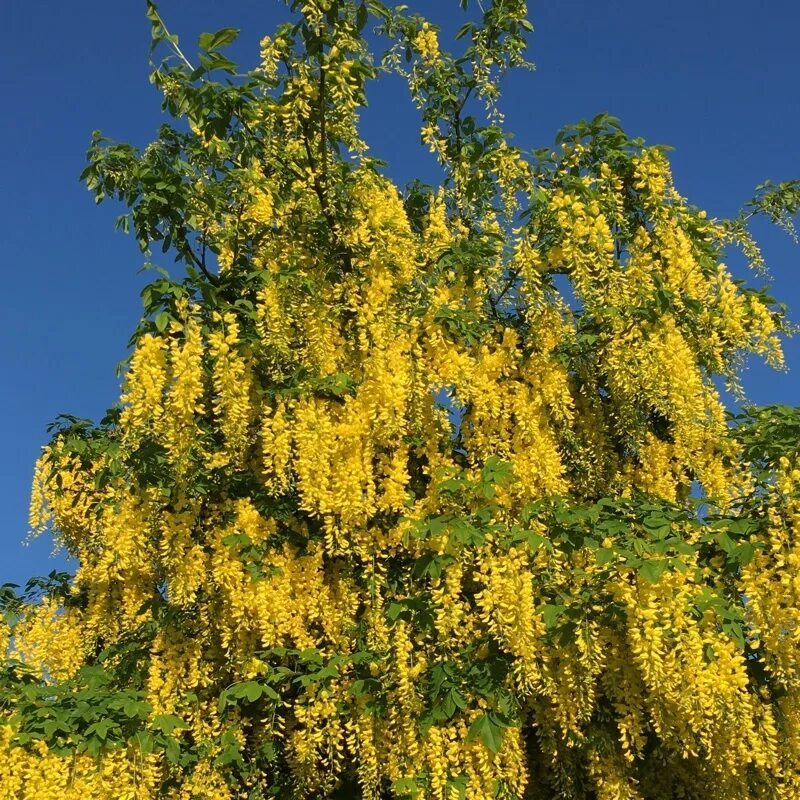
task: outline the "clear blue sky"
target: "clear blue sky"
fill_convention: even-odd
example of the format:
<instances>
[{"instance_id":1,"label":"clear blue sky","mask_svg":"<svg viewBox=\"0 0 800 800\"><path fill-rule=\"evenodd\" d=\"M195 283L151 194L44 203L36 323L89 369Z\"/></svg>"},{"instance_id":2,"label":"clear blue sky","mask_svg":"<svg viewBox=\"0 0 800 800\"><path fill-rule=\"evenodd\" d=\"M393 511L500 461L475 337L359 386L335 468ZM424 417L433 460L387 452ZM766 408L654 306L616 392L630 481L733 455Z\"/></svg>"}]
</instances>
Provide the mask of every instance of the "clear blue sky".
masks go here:
<instances>
[{"instance_id":1,"label":"clear blue sky","mask_svg":"<svg viewBox=\"0 0 800 800\"><path fill-rule=\"evenodd\" d=\"M0 394L0 419L4 428L0 471L0 584L61 567L64 560L48 558L53 545L45 538L24 547L31 466L47 437L45 427L60 411L97 419L119 394L113 367L126 353L126 343L139 315L139 290L148 277L138 274L142 259L133 241L112 229L119 209L109 204L97 207L77 179L92 129L98 129L114 139L145 145L161 120L158 94L148 83L146 56L150 33L142 0L83 0L79 3L39 0L35 3L3 2L0 14L4 43L0 56L0 175L0 243L3 261L1 351L5 389ZM536 27L530 52L538 71L516 75L506 83L504 109L519 146L547 146L560 126L605 110L620 118L629 133L674 146L673 163L679 190L714 215L732 215L762 180L800 177L800 101L798 91L797 40L800 6L795 0L606 0L553 0L530 3L530 16ZM161 0L162 15L190 53L199 32L239 26L243 34L232 52L244 65L256 62L258 40L288 15L281 0ZM401 182L417 174L433 177L430 158L418 144L416 117L400 85L385 82L371 94L363 125L374 154L390 162L392 175ZM787 344L788 374L779 374L754 365L745 373L745 386L752 401L800 404L800 341ZM765 231L762 241L774 278L774 292L800 318L799 249L781 232ZM451 27L461 23L457 0L407 0L410 6Z\"/></svg>"}]
</instances>

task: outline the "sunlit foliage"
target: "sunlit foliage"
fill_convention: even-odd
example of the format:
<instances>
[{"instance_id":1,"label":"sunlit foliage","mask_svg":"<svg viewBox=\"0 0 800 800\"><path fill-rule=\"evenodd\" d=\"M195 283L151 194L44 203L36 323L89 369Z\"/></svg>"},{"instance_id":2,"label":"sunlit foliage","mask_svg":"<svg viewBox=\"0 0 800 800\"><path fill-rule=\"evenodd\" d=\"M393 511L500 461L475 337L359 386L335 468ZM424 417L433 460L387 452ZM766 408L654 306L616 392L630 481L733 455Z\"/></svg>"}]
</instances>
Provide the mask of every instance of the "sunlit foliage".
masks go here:
<instances>
[{"instance_id":1,"label":"sunlit foliage","mask_svg":"<svg viewBox=\"0 0 800 800\"><path fill-rule=\"evenodd\" d=\"M98 425L63 416L36 466L31 525L50 531L78 562L77 571L2 590L4 666L0 676L0 794L6 798L343 798L651 800L796 800L800 795L800 423L791 408L775 407L728 418L718 389L720 376L735 386L741 358L755 353L780 368L784 313L767 294L732 278L724 259L737 244L761 276L765 267L746 225L759 212L787 226L797 209L798 184L766 185L736 220L718 221L688 203L674 187L665 150L631 138L607 115L563 130L554 148L525 153L504 132L497 86L507 69L525 66L526 8L522 0L485 0L481 18L462 27L463 54L446 53L435 27L417 15L370 0L294 0L294 21L262 40L259 66L244 74L221 52L237 32L203 34L197 64L187 58L152 4L153 44L170 54L151 74L174 121L143 151L94 137L84 178L98 200L117 198L129 208L119 226L132 229L147 255L158 243L186 268L177 278L163 271L148 287L118 403ZM441 185L396 188L359 136L366 81L384 71L402 74L422 117L421 137L443 166ZM364 31L386 41L385 57L373 63Z\"/></svg>"}]
</instances>

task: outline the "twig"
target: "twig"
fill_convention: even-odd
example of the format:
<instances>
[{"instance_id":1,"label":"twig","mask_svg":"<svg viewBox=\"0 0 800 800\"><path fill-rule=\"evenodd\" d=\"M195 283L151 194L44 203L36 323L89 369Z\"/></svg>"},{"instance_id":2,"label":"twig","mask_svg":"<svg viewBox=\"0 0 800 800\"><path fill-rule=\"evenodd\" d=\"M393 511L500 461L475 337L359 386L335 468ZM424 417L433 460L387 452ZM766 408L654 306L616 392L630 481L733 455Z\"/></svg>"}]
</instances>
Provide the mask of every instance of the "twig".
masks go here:
<instances>
[{"instance_id":1,"label":"twig","mask_svg":"<svg viewBox=\"0 0 800 800\"><path fill-rule=\"evenodd\" d=\"M177 43L176 39L170 33L156 7L151 2L150 9L152 13L157 19L165 34L166 39L180 58L190 70L194 71L194 67L182 51Z\"/></svg>"}]
</instances>

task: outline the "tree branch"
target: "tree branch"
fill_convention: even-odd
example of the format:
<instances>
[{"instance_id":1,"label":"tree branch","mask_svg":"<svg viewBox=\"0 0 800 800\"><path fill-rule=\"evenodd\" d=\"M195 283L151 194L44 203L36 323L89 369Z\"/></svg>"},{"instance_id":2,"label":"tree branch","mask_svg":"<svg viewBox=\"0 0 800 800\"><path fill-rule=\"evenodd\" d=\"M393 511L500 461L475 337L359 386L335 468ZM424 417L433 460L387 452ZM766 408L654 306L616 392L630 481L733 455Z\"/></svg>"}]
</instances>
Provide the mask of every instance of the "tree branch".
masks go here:
<instances>
[{"instance_id":1,"label":"tree branch","mask_svg":"<svg viewBox=\"0 0 800 800\"><path fill-rule=\"evenodd\" d=\"M497 308L503 298L516 282L520 274L520 270L513 270L510 275L504 287L497 296L496 298L492 298L490 293L489 299L490 305L495 316L497 316Z\"/></svg>"},{"instance_id":2,"label":"tree branch","mask_svg":"<svg viewBox=\"0 0 800 800\"><path fill-rule=\"evenodd\" d=\"M326 92L325 79L325 65L320 63L319 105L320 123L320 163L321 179L325 187L327 187L327 142L325 105L326 101L325 90Z\"/></svg>"},{"instance_id":3,"label":"tree branch","mask_svg":"<svg viewBox=\"0 0 800 800\"><path fill-rule=\"evenodd\" d=\"M160 14L154 4L150 3L149 6L149 12L156 17L160 25L164 32L166 41L170 44L173 49L178 56L191 71L194 71L194 67L182 51L177 43L176 37L170 34Z\"/></svg>"}]
</instances>

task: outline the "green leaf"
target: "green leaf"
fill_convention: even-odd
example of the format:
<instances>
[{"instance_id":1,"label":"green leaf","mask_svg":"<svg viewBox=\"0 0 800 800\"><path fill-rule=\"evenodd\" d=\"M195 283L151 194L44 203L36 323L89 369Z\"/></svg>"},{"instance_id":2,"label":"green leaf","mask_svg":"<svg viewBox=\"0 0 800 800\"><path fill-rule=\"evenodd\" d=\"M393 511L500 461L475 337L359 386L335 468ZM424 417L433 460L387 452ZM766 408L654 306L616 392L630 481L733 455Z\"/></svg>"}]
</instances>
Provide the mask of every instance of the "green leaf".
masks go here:
<instances>
[{"instance_id":1,"label":"green leaf","mask_svg":"<svg viewBox=\"0 0 800 800\"><path fill-rule=\"evenodd\" d=\"M169 312L163 311L156 316L155 320L155 324L156 328L159 332L163 332L167 327L171 318Z\"/></svg>"},{"instance_id":2,"label":"green leaf","mask_svg":"<svg viewBox=\"0 0 800 800\"><path fill-rule=\"evenodd\" d=\"M657 583L659 579L668 566L667 560L644 560L638 568L638 573L646 580L651 583Z\"/></svg>"},{"instance_id":3,"label":"green leaf","mask_svg":"<svg viewBox=\"0 0 800 800\"><path fill-rule=\"evenodd\" d=\"M246 534L240 533L238 534L232 534L224 537L221 541L224 546L229 547L239 545L248 546L252 543L250 537Z\"/></svg>"},{"instance_id":4,"label":"green leaf","mask_svg":"<svg viewBox=\"0 0 800 800\"><path fill-rule=\"evenodd\" d=\"M85 735L94 735L105 742L109 732L112 728L116 727L116 723L108 719L104 719L94 723L86 728Z\"/></svg>"},{"instance_id":5,"label":"green leaf","mask_svg":"<svg viewBox=\"0 0 800 800\"><path fill-rule=\"evenodd\" d=\"M720 547L726 554L731 555L737 546L736 544L727 533L723 532L716 537Z\"/></svg>"},{"instance_id":6,"label":"green leaf","mask_svg":"<svg viewBox=\"0 0 800 800\"><path fill-rule=\"evenodd\" d=\"M743 543L738 546L732 554L734 559L739 563L743 565L748 565L755 555L755 546L751 543Z\"/></svg>"},{"instance_id":7,"label":"green leaf","mask_svg":"<svg viewBox=\"0 0 800 800\"><path fill-rule=\"evenodd\" d=\"M280 694L276 691L270 686L265 684L261 684L262 693L269 698L273 700L280 700Z\"/></svg>"},{"instance_id":8,"label":"green leaf","mask_svg":"<svg viewBox=\"0 0 800 800\"><path fill-rule=\"evenodd\" d=\"M317 672L316 672L314 676L316 680L324 680L330 678L335 678L340 676L337 668L331 665L327 665Z\"/></svg>"},{"instance_id":9,"label":"green leaf","mask_svg":"<svg viewBox=\"0 0 800 800\"><path fill-rule=\"evenodd\" d=\"M323 664L322 656L316 648L307 648L299 653L299 659L305 663L311 663L321 665Z\"/></svg>"},{"instance_id":10,"label":"green leaf","mask_svg":"<svg viewBox=\"0 0 800 800\"><path fill-rule=\"evenodd\" d=\"M158 715L153 718L153 726L165 734L169 735L176 729L189 728L188 724L181 718L172 714L167 714L165 715Z\"/></svg>"},{"instance_id":11,"label":"green leaf","mask_svg":"<svg viewBox=\"0 0 800 800\"><path fill-rule=\"evenodd\" d=\"M433 554L425 554L415 562L413 575L418 578L428 575L435 580L441 576L443 567L452 562L452 557L443 555Z\"/></svg>"},{"instance_id":12,"label":"green leaf","mask_svg":"<svg viewBox=\"0 0 800 800\"><path fill-rule=\"evenodd\" d=\"M154 748L154 738L152 733L148 731L143 730L138 732L133 736L133 741L142 754L146 755L152 753Z\"/></svg>"},{"instance_id":13,"label":"green leaf","mask_svg":"<svg viewBox=\"0 0 800 800\"><path fill-rule=\"evenodd\" d=\"M255 681L246 681L237 684L232 687L222 696L228 698L243 699L249 702L254 702L258 700L264 692L264 687ZM223 697L219 700L222 702Z\"/></svg>"},{"instance_id":14,"label":"green leaf","mask_svg":"<svg viewBox=\"0 0 800 800\"><path fill-rule=\"evenodd\" d=\"M359 32L364 28L368 20L368 11L365 4L362 2L358 8L356 15L356 27Z\"/></svg>"},{"instance_id":15,"label":"green leaf","mask_svg":"<svg viewBox=\"0 0 800 800\"><path fill-rule=\"evenodd\" d=\"M146 702L132 700L127 700L123 706L123 711L127 717L132 718L139 716L142 717L146 717L152 707Z\"/></svg>"},{"instance_id":16,"label":"green leaf","mask_svg":"<svg viewBox=\"0 0 800 800\"><path fill-rule=\"evenodd\" d=\"M506 462L496 456L490 456L485 462L481 474L481 479L484 484L493 485L491 484L503 485L508 483L513 476L512 465L508 462Z\"/></svg>"},{"instance_id":17,"label":"green leaf","mask_svg":"<svg viewBox=\"0 0 800 800\"><path fill-rule=\"evenodd\" d=\"M205 54L201 54L200 59L201 63L206 70L210 71L218 69L231 73L235 73L237 67L236 63L216 51Z\"/></svg>"},{"instance_id":18,"label":"green leaf","mask_svg":"<svg viewBox=\"0 0 800 800\"><path fill-rule=\"evenodd\" d=\"M201 33L199 39L199 46L206 51L212 50L229 45L238 37L240 30L235 28L224 28L212 33Z\"/></svg>"},{"instance_id":19,"label":"green leaf","mask_svg":"<svg viewBox=\"0 0 800 800\"><path fill-rule=\"evenodd\" d=\"M540 608L541 613L547 630L552 629L556 624L558 620L565 610L565 605L547 604Z\"/></svg>"},{"instance_id":20,"label":"green leaf","mask_svg":"<svg viewBox=\"0 0 800 800\"><path fill-rule=\"evenodd\" d=\"M658 531L662 529L670 527L670 522L662 514L656 513L650 513L643 520L643 526L651 530Z\"/></svg>"},{"instance_id":21,"label":"green leaf","mask_svg":"<svg viewBox=\"0 0 800 800\"><path fill-rule=\"evenodd\" d=\"M375 694L380 690L381 686L380 682L374 678L373 678L355 680L350 688L350 694L356 698Z\"/></svg>"},{"instance_id":22,"label":"green leaf","mask_svg":"<svg viewBox=\"0 0 800 800\"><path fill-rule=\"evenodd\" d=\"M396 602L390 602L386 610L386 615L389 620L393 622L397 620L404 611L406 610L404 606Z\"/></svg>"},{"instance_id":23,"label":"green leaf","mask_svg":"<svg viewBox=\"0 0 800 800\"><path fill-rule=\"evenodd\" d=\"M604 565L612 561L616 556L614 549L602 547L597 550L596 556L596 560L598 565Z\"/></svg>"},{"instance_id":24,"label":"green leaf","mask_svg":"<svg viewBox=\"0 0 800 800\"><path fill-rule=\"evenodd\" d=\"M87 752L94 757L97 758L102 750L103 746L103 742L99 737L93 736L88 736L85 740L85 747Z\"/></svg>"},{"instance_id":25,"label":"green leaf","mask_svg":"<svg viewBox=\"0 0 800 800\"><path fill-rule=\"evenodd\" d=\"M395 781L392 785L392 789L395 795L399 798L407 797L416 798L418 795L420 790L415 780L408 778L402 778Z\"/></svg>"},{"instance_id":26,"label":"green leaf","mask_svg":"<svg viewBox=\"0 0 800 800\"><path fill-rule=\"evenodd\" d=\"M254 702L260 698L263 692L261 685L253 681L251 681L244 684L243 695L249 702Z\"/></svg>"},{"instance_id":27,"label":"green leaf","mask_svg":"<svg viewBox=\"0 0 800 800\"><path fill-rule=\"evenodd\" d=\"M450 719L456 714L459 709L463 710L467 704L465 699L457 689L453 688L446 694L439 707L441 708L445 719Z\"/></svg>"},{"instance_id":28,"label":"green leaf","mask_svg":"<svg viewBox=\"0 0 800 800\"><path fill-rule=\"evenodd\" d=\"M470 727L467 737L467 741L471 741L479 737L485 746L494 753L498 753L502 745L503 733L503 728L490 718L489 715L484 714L475 719Z\"/></svg>"},{"instance_id":29,"label":"green leaf","mask_svg":"<svg viewBox=\"0 0 800 800\"><path fill-rule=\"evenodd\" d=\"M164 749L167 760L171 763L176 764L180 758L180 746L177 740L171 737L167 737Z\"/></svg>"},{"instance_id":30,"label":"green leaf","mask_svg":"<svg viewBox=\"0 0 800 800\"><path fill-rule=\"evenodd\" d=\"M230 743L220 753L215 760L215 764L222 765L241 762L242 758L238 745L235 743Z\"/></svg>"},{"instance_id":31,"label":"green leaf","mask_svg":"<svg viewBox=\"0 0 800 800\"><path fill-rule=\"evenodd\" d=\"M462 25L457 32L455 37L457 40L462 38L468 33L475 29L475 24L472 22L467 22Z\"/></svg>"}]
</instances>

